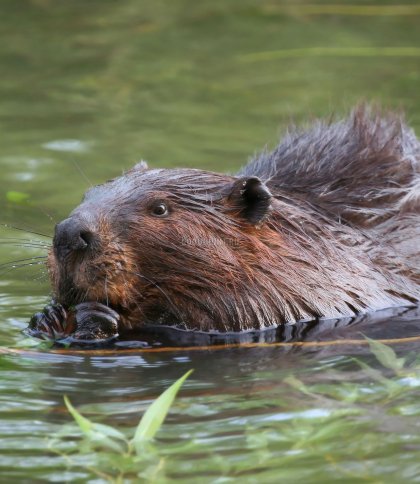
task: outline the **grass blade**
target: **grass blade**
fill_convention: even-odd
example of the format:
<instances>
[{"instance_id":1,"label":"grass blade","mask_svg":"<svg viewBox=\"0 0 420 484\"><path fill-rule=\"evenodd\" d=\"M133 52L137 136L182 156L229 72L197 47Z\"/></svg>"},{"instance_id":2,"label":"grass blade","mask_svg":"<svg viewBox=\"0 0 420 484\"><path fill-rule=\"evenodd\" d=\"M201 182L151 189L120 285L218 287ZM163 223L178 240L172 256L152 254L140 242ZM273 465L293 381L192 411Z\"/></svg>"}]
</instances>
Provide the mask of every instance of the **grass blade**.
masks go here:
<instances>
[{"instance_id":1,"label":"grass blade","mask_svg":"<svg viewBox=\"0 0 420 484\"><path fill-rule=\"evenodd\" d=\"M73 406L67 396L65 394L64 399L64 401L67 408L67 409L74 419L79 426L83 433L88 434L92 429L93 423L89 420L81 415Z\"/></svg>"},{"instance_id":2,"label":"grass blade","mask_svg":"<svg viewBox=\"0 0 420 484\"><path fill-rule=\"evenodd\" d=\"M153 438L163 423L170 408L179 390L184 382L192 372L194 370L190 370L175 382L156 399L147 409L140 421L132 441L139 455L142 450L142 445L144 442Z\"/></svg>"},{"instance_id":3,"label":"grass blade","mask_svg":"<svg viewBox=\"0 0 420 484\"><path fill-rule=\"evenodd\" d=\"M64 401L67 408L81 430L85 435L89 442L95 446L99 446L107 448L120 453L124 452L128 446L127 440L123 434L113 427L107 425L94 423L79 413L73 406L67 396L64 396ZM126 444L121 446L122 442L116 442L115 439L122 441Z\"/></svg>"},{"instance_id":4,"label":"grass blade","mask_svg":"<svg viewBox=\"0 0 420 484\"><path fill-rule=\"evenodd\" d=\"M375 356L378 361L385 367L394 371L397 372L403 368L405 363L405 358L398 358L394 350L390 347L378 341L369 338L365 336L365 337L369 344L370 349Z\"/></svg>"}]
</instances>

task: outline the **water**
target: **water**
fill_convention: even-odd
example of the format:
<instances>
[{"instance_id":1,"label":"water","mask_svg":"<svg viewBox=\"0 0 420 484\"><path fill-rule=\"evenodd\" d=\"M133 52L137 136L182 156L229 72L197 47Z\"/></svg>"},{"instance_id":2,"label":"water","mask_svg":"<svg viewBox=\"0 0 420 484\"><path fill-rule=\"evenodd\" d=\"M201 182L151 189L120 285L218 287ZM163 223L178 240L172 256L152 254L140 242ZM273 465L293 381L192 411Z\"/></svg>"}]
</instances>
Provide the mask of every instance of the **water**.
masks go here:
<instances>
[{"instance_id":1,"label":"water","mask_svg":"<svg viewBox=\"0 0 420 484\"><path fill-rule=\"evenodd\" d=\"M289 122L302 122L318 116L345 112L360 99L374 100L392 108L403 108L412 127L420 130L420 7L413 1L402 6L388 2L292 3L249 0L175 1L102 0L59 2L51 0L1 1L1 28L0 124L1 128L0 175L1 222L51 235L54 222L64 218L80 199L86 188L121 173L139 159L146 159L152 167L187 166L234 172L260 147L273 144ZM28 317L48 301L49 285L41 265L20 268L2 267L0 278L0 373L0 473L2 482L104 482L104 478L85 468L96 463L92 454L67 458L48 448L52 436L71 420L63 405L64 393L87 416L131 432L145 408L161 391L190 368L196 369L184 387L159 435L154 454L127 477L143 473L142 479L187 482L360 482L420 482L419 350L420 318L418 310L382 313L344 328L315 330L311 346L261 344L219 349L128 350L90 352L18 349ZM24 238L46 241L50 239L2 228L1 232L0 263L45 254L40 248L22 247ZM408 338L392 345L410 368L401 373L385 368L372 354L366 342L359 342L362 332L378 339ZM78 441L74 437L62 442L61 452L71 452Z\"/></svg>"}]
</instances>

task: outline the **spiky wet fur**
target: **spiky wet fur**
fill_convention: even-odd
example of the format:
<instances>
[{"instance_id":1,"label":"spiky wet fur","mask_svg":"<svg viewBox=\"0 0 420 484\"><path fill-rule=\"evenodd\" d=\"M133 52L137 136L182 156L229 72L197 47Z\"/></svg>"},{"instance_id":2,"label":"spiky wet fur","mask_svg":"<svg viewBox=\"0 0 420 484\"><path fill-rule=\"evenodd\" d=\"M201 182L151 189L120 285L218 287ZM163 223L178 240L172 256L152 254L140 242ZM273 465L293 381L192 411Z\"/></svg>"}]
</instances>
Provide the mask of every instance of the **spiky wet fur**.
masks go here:
<instances>
[{"instance_id":1,"label":"spiky wet fur","mask_svg":"<svg viewBox=\"0 0 420 484\"><path fill-rule=\"evenodd\" d=\"M420 144L412 131L395 115L383 115L361 106L349 118L335 123L318 122L308 130L292 129L274 151L261 154L242 169L236 177L189 169L169 170L147 170L142 167L135 168L121 177L92 190L71 216L84 221L98 233L101 243L96 252L76 265L58 260L52 251L49 264L56 296L60 302L69 305L85 300L96 300L113 305L122 315L122 323L127 328L140 326L145 323L175 324L188 329L228 331L240 331L319 317L342 317L365 311L418 303L420 296ZM273 194L270 207L257 224L244 217L240 201L230 195L237 180L258 176ZM157 199L166 201L171 209L168 218L158 220L150 215L148 207Z\"/></svg>"}]
</instances>

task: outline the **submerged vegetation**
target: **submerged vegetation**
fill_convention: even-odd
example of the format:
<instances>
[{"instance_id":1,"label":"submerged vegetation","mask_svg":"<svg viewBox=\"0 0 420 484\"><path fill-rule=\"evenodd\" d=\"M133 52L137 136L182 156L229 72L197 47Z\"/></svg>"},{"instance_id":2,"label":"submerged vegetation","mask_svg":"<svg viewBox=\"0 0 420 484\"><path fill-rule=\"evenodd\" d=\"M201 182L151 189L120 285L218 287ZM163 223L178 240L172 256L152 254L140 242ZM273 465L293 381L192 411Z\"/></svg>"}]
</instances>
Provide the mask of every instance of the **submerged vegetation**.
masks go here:
<instances>
[{"instance_id":1,"label":"submerged vegetation","mask_svg":"<svg viewBox=\"0 0 420 484\"><path fill-rule=\"evenodd\" d=\"M154 440L179 389L191 371L178 380L153 402L142 417L132 438L127 437L126 432L107 425L95 423L80 414L66 397L65 402L68 410L78 424L78 428L66 425L49 443L48 448L61 455L68 467L82 469L90 475L111 482L136 482L139 478L152 482L163 482L168 479L186 482L200 475L200 482L229 482L239 477L246 482L255 482L256 475L259 482L296 482L310 478L320 482L324 479L334 480L380 482L387 471L389 479L401 477L401 467L396 468L388 462L385 456L404 446L404 476L406 481L420 476L418 457L420 450L420 434L417 421L420 414L420 405L417 397L407 406L407 398L420 391L420 359L414 354L400 359L391 347L369 339L369 345L376 359L368 363L358 358L349 358L340 370L332 370L327 379L320 379L316 372L311 372L299 378L291 373L283 379L275 395L260 395L260 399L203 397L196 398L180 413L191 418L203 417L187 432L182 432L182 423L175 432L163 431ZM232 415L226 427L222 421L214 422L213 437L205 429L205 415L214 404ZM383 414L384 428L375 428L373 416L377 419L379 413ZM387 426L398 428L400 433L389 440ZM263 418L258 418L258 413L264 407L273 409ZM278 407L290 407L289 411L275 412ZM245 410L254 417L240 418ZM290 398L294 399L295 407L290 406ZM300 408L296 408L297 401L301 402ZM201 412L206 404L207 412ZM72 442L69 450L69 436Z\"/></svg>"},{"instance_id":2,"label":"submerged vegetation","mask_svg":"<svg viewBox=\"0 0 420 484\"><path fill-rule=\"evenodd\" d=\"M138 469L150 452L148 445L151 439L153 439L163 423L176 395L184 382L194 370L190 370L175 382L150 405L142 417L131 440L125 434L111 426L93 422L80 414L73 406L66 395L64 399L65 405L77 424L84 438L84 442L76 453L94 452L97 458L96 464L89 465L85 468L93 473L112 482L121 482L126 473L132 473L134 469ZM49 448L59 452L59 442L66 434L66 429L49 442ZM138 477L145 477L145 470L136 473ZM68 463L72 463L70 455L66 455ZM109 475L107 472L109 466Z\"/></svg>"}]
</instances>

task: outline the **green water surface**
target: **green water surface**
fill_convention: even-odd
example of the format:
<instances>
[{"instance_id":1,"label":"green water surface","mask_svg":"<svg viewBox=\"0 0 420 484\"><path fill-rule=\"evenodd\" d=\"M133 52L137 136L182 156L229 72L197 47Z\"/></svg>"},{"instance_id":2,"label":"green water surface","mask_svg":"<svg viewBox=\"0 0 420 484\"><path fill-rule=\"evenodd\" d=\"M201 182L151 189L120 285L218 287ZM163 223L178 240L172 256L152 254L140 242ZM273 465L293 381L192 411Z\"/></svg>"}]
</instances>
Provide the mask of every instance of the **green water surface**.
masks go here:
<instances>
[{"instance_id":1,"label":"green water surface","mask_svg":"<svg viewBox=\"0 0 420 484\"><path fill-rule=\"evenodd\" d=\"M0 222L51 236L55 222L66 217L88 187L118 175L142 158L153 167L185 166L233 172L261 147L274 145L288 124L306 122L318 116L346 113L359 100L375 101L389 108L405 110L408 122L420 133L420 2L365 1L187 0L0 0ZM18 268L6 265L0 267L0 348L6 353L0 356L0 482L105 482L118 466L109 458L99 464L94 453L74 453L81 446L77 432L57 445L50 438L71 420L63 404L64 393L87 416L130 433L151 400L189 369L194 367L151 451L118 482L289 483L363 482L386 483L420 482L420 341L402 342L392 347L406 360L403 371L385 367L362 342L305 347L271 345L196 351L89 353L19 350L27 320L48 301L49 285L41 258L50 238L4 228L0 228L0 263L35 264ZM386 318L373 335L378 338L420 334L420 314L413 311Z\"/></svg>"}]
</instances>

